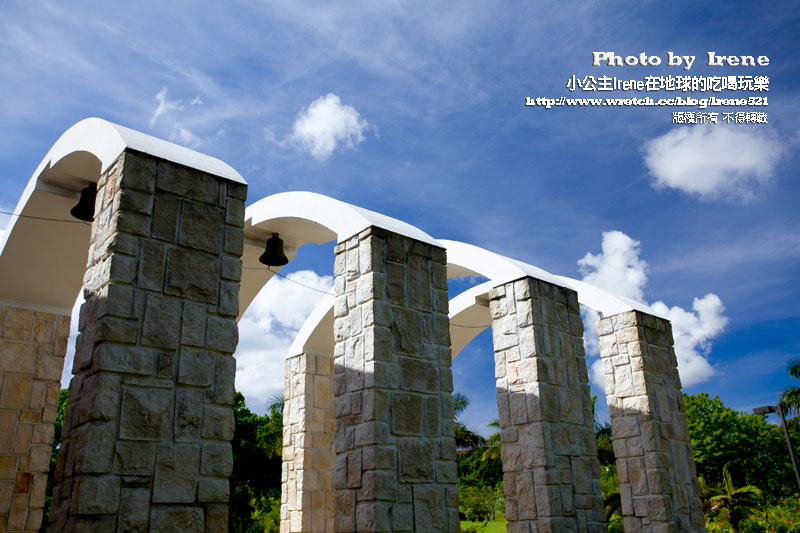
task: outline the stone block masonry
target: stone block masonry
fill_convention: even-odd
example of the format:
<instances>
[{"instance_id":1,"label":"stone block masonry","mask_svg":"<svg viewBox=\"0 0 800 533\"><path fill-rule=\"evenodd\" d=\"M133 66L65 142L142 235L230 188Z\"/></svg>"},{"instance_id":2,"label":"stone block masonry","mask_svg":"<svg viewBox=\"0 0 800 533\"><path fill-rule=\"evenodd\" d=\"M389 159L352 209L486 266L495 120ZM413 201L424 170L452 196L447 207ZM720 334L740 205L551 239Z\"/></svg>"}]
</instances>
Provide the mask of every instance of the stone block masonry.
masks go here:
<instances>
[{"instance_id":1,"label":"stone block masonry","mask_svg":"<svg viewBox=\"0 0 800 533\"><path fill-rule=\"evenodd\" d=\"M601 319L598 324L608 406L611 418L614 450L617 460L625 530L629 532L705 532L705 525L688 430L670 323L663 319L638 311L630 311Z\"/></svg>"},{"instance_id":2,"label":"stone block masonry","mask_svg":"<svg viewBox=\"0 0 800 533\"><path fill-rule=\"evenodd\" d=\"M509 533L605 532L604 513L587 371L584 358L583 329L576 293L570 289L527 277L494 288L489 292L494 347L498 410L501 433L506 513Z\"/></svg>"},{"instance_id":3,"label":"stone block masonry","mask_svg":"<svg viewBox=\"0 0 800 533\"><path fill-rule=\"evenodd\" d=\"M459 532L458 520L452 385L445 250L376 227L372 227L336 245L334 326L335 350L333 387L335 416L334 529L339 532L415 531L420 532Z\"/></svg>"},{"instance_id":4,"label":"stone block masonry","mask_svg":"<svg viewBox=\"0 0 800 533\"><path fill-rule=\"evenodd\" d=\"M38 531L42 520L47 480L61 378L69 333L70 317L24 308L18 305L0 303L0 429L0 532L29 532Z\"/></svg>"},{"instance_id":5,"label":"stone block masonry","mask_svg":"<svg viewBox=\"0 0 800 533\"><path fill-rule=\"evenodd\" d=\"M324 533L333 531L334 502L333 479L335 456L333 443L334 427L333 394L332 384L333 374L333 354L300 354L287 358L286 365L284 395L284 437L282 475L281 533Z\"/></svg>"},{"instance_id":6,"label":"stone block masonry","mask_svg":"<svg viewBox=\"0 0 800 533\"><path fill-rule=\"evenodd\" d=\"M128 149L100 178L84 288L85 302L82 308L69 398L57 466L51 513L51 531L168 531L199 532L227 530L228 477L232 469L233 404L235 362L231 356L237 344L238 289L241 273L243 210L246 186Z\"/></svg>"}]
</instances>

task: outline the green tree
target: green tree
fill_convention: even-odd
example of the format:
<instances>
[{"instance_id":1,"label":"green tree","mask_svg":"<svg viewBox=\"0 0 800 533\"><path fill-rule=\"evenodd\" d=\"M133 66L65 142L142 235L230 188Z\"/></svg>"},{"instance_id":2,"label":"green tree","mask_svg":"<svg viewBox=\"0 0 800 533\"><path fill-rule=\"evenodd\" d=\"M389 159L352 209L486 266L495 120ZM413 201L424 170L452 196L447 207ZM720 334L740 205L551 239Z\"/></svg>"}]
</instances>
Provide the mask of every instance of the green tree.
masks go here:
<instances>
[{"instance_id":1,"label":"green tree","mask_svg":"<svg viewBox=\"0 0 800 533\"><path fill-rule=\"evenodd\" d=\"M496 431L487 438L485 442L485 449L481 457L482 462L492 459L501 459L502 446L500 432ZM500 426L497 418L487 425L487 427L495 428L499 430Z\"/></svg>"},{"instance_id":2,"label":"green tree","mask_svg":"<svg viewBox=\"0 0 800 533\"><path fill-rule=\"evenodd\" d=\"M501 483L503 478L502 463L499 457L483 460L482 459L485 450L482 448L475 448L477 449L459 452L456 459L457 465L458 479L459 489L469 486L478 487L494 487Z\"/></svg>"},{"instance_id":3,"label":"green tree","mask_svg":"<svg viewBox=\"0 0 800 533\"><path fill-rule=\"evenodd\" d=\"M494 516L496 505L493 505L495 496L493 487L479 487L469 486L459 490L459 509L463 514L466 520L479 522L484 521L494 520Z\"/></svg>"},{"instance_id":4,"label":"green tree","mask_svg":"<svg viewBox=\"0 0 800 533\"><path fill-rule=\"evenodd\" d=\"M454 403L455 421L455 437L457 449L462 450L472 450L484 446L485 442L484 438L468 429L464 423L457 419L469 405L469 400L467 396L459 391L453 394Z\"/></svg>"},{"instance_id":5,"label":"green tree","mask_svg":"<svg viewBox=\"0 0 800 533\"><path fill-rule=\"evenodd\" d=\"M723 405L718 397L711 398L705 392L694 395L683 395L692 448L698 475L711 485L721 485L723 481L723 467L728 463L734 485L753 485L759 487L772 499L795 493L794 475L781 428L767 422L764 415L755 415L738 412ZM793 440L798 438L797 430L793 429Z\"/></svg>"},{"instance_id":6,"label":"green tree","mask_svg":"<svg viewBox=\"0 0 800 533\"><path fill-rule=\"evenodd\" d=\"M787 387L781 392L780 402L784 409L788 412L796 415L800 414L800 384ZM800 358L794 358L787 363L787 371L791 377L800 380ZM795 416L787 422L797 424L800 419L800 416Z\"/></svg>"},{"instance_id":7,"label":"green tree","mask_svg":"<svg viewBox=\"0 0 800 533\"><path fill-rule=\"evenodd\" d=\"M597 419L596 408L596 403L598 399L598 395L591 395L592 405L593 425L596 436L598 457L600 464L604 467L615 467L616 463L612 442L612 431L610 421L600 424Z\"/></svg>"},{"instance_id":8,"label":"green tree","mask_svg":"<svg viewBox=\"0 0 800 533\"><path fill-rule=\"evenodd\" d=\"M245 405L245 397L237 391L234 401L235 434L232 443L234 466L230 480L231 492L229 507L229 530L234 533L252 533L266 531L278 531L275 517L279 515L281 476L282 412L283 402L273 401L268 414L261 416L250 411Z\"/></svg>"}]
</instances>

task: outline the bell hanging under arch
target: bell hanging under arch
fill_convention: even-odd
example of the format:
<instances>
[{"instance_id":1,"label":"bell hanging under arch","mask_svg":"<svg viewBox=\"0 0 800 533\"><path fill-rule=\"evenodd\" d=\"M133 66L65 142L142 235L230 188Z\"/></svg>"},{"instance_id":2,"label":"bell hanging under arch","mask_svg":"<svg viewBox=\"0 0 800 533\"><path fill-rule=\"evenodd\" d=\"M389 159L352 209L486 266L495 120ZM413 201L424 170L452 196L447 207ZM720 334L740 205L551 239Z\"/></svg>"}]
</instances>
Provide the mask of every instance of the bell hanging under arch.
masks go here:
<instances>
[{"instance_id":1,"label":"bell hanging under arch","mask_svg":"<svg viewBox=\"0 0 800 533\"><path fill-rule=\"evenodd\" d=\"M266 248L264 253L259 258L259 262L267 266L281 266L286 265L289 261L284 252L283 247L283 240L279 238L277 233L276 233L266 241Z\"/></svg>"},{"instance_id":2,"label":"bell hanging under arch","mask_svg":"<svg viewBox=\"0 0 800 533\"><path fill-rule=\"evenodd\" d=\"M93 222L94 216L95 204L97 193L96 183L92 183L81 190L79 202L70 210L70 214L76 219L89 222Z\"/></svg>"}]
</instances>

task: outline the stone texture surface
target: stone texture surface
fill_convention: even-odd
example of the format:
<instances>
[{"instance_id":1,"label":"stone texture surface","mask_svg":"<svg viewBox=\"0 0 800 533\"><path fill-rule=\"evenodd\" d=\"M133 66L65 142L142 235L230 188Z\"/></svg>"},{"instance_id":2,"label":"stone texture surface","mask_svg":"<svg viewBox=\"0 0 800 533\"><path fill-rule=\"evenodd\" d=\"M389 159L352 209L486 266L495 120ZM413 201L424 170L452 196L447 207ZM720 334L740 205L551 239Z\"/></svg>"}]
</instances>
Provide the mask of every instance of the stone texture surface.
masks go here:
<instances>
[{"instance_id":1,"label":"stone texture surface","mask_svg":"<svg viewBox=\"0 0 800 533\"><path fill-rule=\"evenodd\" d=\"M584 358L583 329L576 293L569 289L531 278L523 278L494 288L489 292L494 347L498 410L501 433L508 530L518 532L600 532L605 530L600 480L587 371Z\"/></svg>"},{"instance_id":2,"label":"stone texture surface","mask_svg":"<svg viewBox=\"0 0 800 533\"><path fill-rule=\"evenodd\" d=\"M334 530L338 532L412 531L423 532L459 532L457 508L458 495L454 477L455 461L451 360L445 272L446 257L441 249L373 227L336 246L334 329L335 343L333 385L335 424L334 507Z\"/></svg>"},{"instance_id":3,"label":"stone texture surface","mask_svg":"<svg viewBox=\"0 0 800 533\"><path fill-rule=\"evenodd\" d=\"M54 436L53 414L58 402L61 375L69 330L70 317L38 311L0 302L0 532L38 531L41 523L51 444Z\"/></svg>"},{"instance_id":4,"label":"stone texture surface","mask_svg":"<svg viewBox=\"0 0 800 533\"><path fill-rule=\"evenodd\" d=\"M287 359L284 390L284 436L282 476L281 533L323 533L333 531L334 503L333 480L335 457L333 445L334 423L334 408L332 384L333 374L333 354L300 354Z\"/></svg>"},{"instance_id":5,"label":"stone texture surface","mask_svg":"<svg viewBox=\"0 0 800 533\"><path fill-rule=\"evenodd\" d=\"M236 302L241 265L242 202L247 187L133 151L127 151L100 177L84 289L86 301L81 310L75 360L52 501L50 531L142 531L225 531L227 514L220 509L228 500L228 479L232 466L230 442L233 431L233 375L235 366L231 356L238 339L235 316L230 309ZM46 336L52 330L33 316L31 327L34 335ZM221 264L228 264L225 281L221 279ZM24 323L25 317L11 316L13 323ZM20 402L16 394L10 401Z\"/></svg>"},{"instance_id":6,"label":"stone texture surface","mask_svg":"<svg viewBox=\"0 0 800 533\"><path fill-rule=\"evenodd\" d=\"M656 531L677 531L696 532L705 531L703 515L677 366L670 322L635 310L601 319L598 324L608 406L611 418L614 447L619 475L625 530L633 532Z\"/></svg>"}]
</instances>

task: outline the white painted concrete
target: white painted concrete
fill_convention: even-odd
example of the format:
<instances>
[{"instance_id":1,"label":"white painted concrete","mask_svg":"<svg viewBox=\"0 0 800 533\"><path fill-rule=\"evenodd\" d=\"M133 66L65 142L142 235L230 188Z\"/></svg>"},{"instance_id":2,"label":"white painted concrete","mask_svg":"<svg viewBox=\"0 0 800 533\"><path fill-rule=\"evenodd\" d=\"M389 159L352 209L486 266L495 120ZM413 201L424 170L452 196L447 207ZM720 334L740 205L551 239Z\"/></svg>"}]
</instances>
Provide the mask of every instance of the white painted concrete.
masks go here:
<instances>
[{"instance_id":1,"label":"white painted concrete","mask_svg":"<svg viewBox=\"0 0 800 533\"><path fill-rule=\"evenodd\" d=\"M264 251L266 239L277 233L284 242L284 249L290 260L295 257L298 248L308 243L321 244L332 241L341 242L372 226L376 226L438 247L445 247L425 232L405 222L317 193L301 191L280 193L266 197L247 207L245 215L245 242L243 258L243 273L239 299L240 318L260 290L275 275L258 262L258 258ZM274 272L281 268L271 267Z\"/></svg>"},{"instance_id":2,"label":"white painted concrete","mask_svg":"<svg viewBox=\"0 0 800 533\"><path fill-rule=\"evenodd\" d=\"M5 232L0 237L0 298L33 308L47 308L59 314L69 315L82 286L89 244L90 224L77 222L68 214L79 198L79 191L90 182L96 182L102 172L112 164L124 150L131 149L193 168L242 184L247 183L233 168L218 159L97 118L88 118L76 124L63 133L44 157L31 177L14 211L11 218ZM64 220L58 222L27 217Z\"/></svg>"},{"instance_id":3,"label":"white painted concrete","mask_svg":"<svg viewBox=\"0 0 800 533\"><path fill-rule=\"evenodd\" d=\"M492 321L488 306L488 294L491 289L504 283L529 276L577 291L579 303L599 312L604 317L636 309L657 316L662 316L643 303L615 295L581 281L567 277L554 275L535 266L503 256L476 246L457 241L439 240L447 249L447 278L466 276L482 276L490 280L469 289L449 300L450 332L453 359L480 333L490 326ZM296 355L311 350L315 353L333 353L333 297L321 301L301 328L291 347L289 355Z\"/></svg>"}]
</instances>

